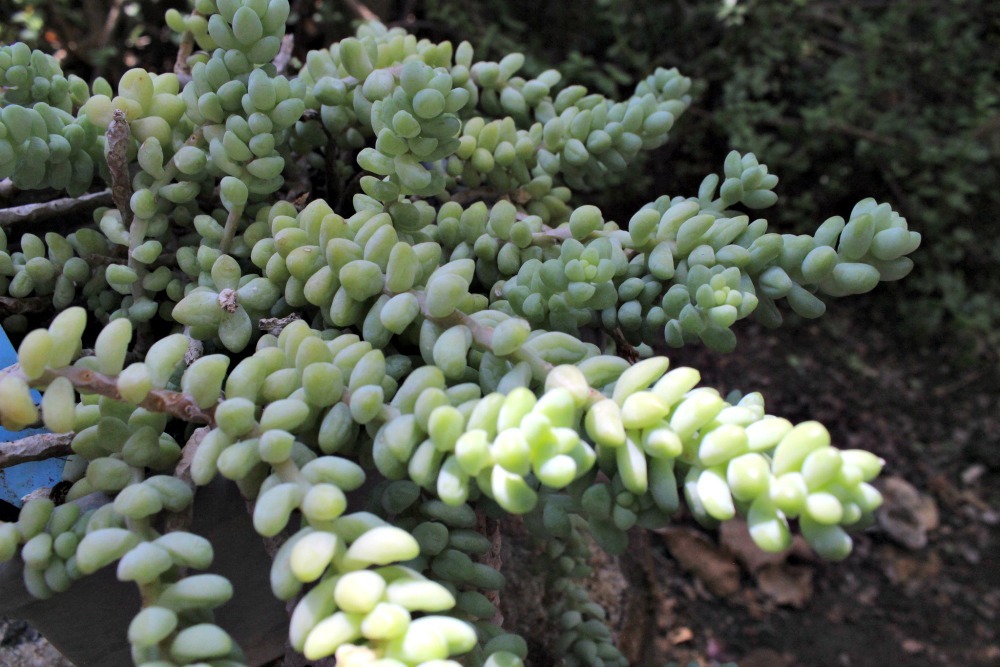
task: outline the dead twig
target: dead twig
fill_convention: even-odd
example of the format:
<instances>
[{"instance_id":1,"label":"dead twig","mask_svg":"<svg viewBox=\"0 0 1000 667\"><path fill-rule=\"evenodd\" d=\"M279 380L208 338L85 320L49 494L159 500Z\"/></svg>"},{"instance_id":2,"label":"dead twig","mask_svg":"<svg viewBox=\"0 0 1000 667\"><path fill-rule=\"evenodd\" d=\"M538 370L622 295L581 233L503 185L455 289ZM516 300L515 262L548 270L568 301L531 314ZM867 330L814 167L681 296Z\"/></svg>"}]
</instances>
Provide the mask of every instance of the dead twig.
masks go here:
<instances>
[{"instance_id":1,"label":"dead twig","mask_svg":"<svg viewBox=\"0 0 1000 667\"><path fill-rule=\"evenodd\" d=\"M102 29L99 35L98 42L98 47L103 47L108 44L119 20L124 4L124 0L113 0Z\"/></svg>"},{"instance_id":2,"label":"dead twig","mask_svg":"<svg viewBox=\"0 0 1000 667\"><path fill-rule=\"evenodd\" d=\"M282 39L279 51L273 62L276 68L276 73L280 75L284 74L291 60L294 46L294 34L288 32Z\"/></svg>"},{"instance_id":3,"label":"dead twig","mask_svg":"<svg viewBox=\"0 0 1000 667\"><path fill-rule=\"evenodd\" d=\"M619 355L626 359L631 364L635 364L639 359L639 355L636 349L627 341L623 332L620 327L616 327L613 331L609 332L614 341Z\"/></svg>"},{"instance_id":4,"label":"dead twig","mask_svg":"<svg viewBox=\"0 0 1000 667\"><path fill-rule=\"evenodd\" d=\"M183 86L191 80L191 73L187 63L194 49L195 42L192 31L185 31L181 36L177 54L174 65L173 70L181 86Z\"/></svg>"},{"instance_id":5,"label":"dead twig","mask_svg":"<svg viewBox=\"0 0 1000 667\"><path fill-rule=\"evenodd\" d=\"M200 407L190 395L180 392L163 389L152 389L138 405L150 411L164 413L191 423L214 425L214 405L207 408ZM48 369L39 377L28 383L35 387L45 387L58 377L64 377L70 380L76 390L81 393L97 394L117 400L123 400L117 386L117 378L84 368L74 367L67 367L59 369ZM0 370L0 378L8 374L14 374L23 378L23 374L18 363Z\"/></svg>"},{"instance_id":6,"label":"dead twig","mask_svg":"<svg viewBox=\"0 0 1000 667\"><path fill-rule=\"evenodd\" d=\"M133 193L130 179L127 152L131 137L130 127L123 111L116 108L113 112L113 117L106 133L105 155L110 172L111 182L111 197L116 207L121 214L123 226L129 228L133 217L130 205L130 200Z\"/></svg>"},{"instance_id":7,"label":"dead twig","mask_svg":"<svg viewBox=\"0 0 1000 667\"><path fill-rule=\"evenodd\" d=\"M377 14L376 14L363 3L358 0L344 0L344 5L357 17L365 21L382 21Z\"/></svg>"},{"instance_id":8,"label":"dead twig","mask_svg":"<svg viewBox=\"0 0 1000 667\"><path fill-rule=\"evenodd\" d=\"M0 443L0 469L28 462L66 456L72 453L70 445L75 434L71 433L59 434L43 433L28 436L14 441Z\"/></svg>"},{"instance_id":9,"label":"dead twig","mask_svg":"<svg viewBox=\"0 0 1000 667\"><path fill-rule=\"evenodd\" d=\"M73 198L63 198L45 202L21 205L0 210L0 227L5 227L21 223L33 222L90 211L101 206L106 206L114 204L110 189L99 192L86 194Z\"/></svg>"},{"instance_id":10,"label":"dead twig","mask_svg":"<svg viewBox=\"0 0 1000 667\"><path fill-rule=\"evenodd\" d=\"M503 561L502 557L503 537L499 521L487 518L484 512L477 512L478 531L490 540L490 550L481 556L480 562L498 571L502 571ZM491 621L499 627L503 626L504 618L501 607L500 591L486 591L486 597L493 604L496 611Z\"/></svg>"},{"instance_id":11,"label":"dead twig","mask_svg":"<svg viewBox=\"0 0 1000 667\"><path fill-rule=\"evenodd\" d=\"M182 481L194 492L197 490L190 471L193 459L202 440L212 429L208 426L203 426L194 431L183 447L181 459L175 467L173 476ZM165 532L184 531L189 530L193 517L193 503L180 512L167 514L164 524ZM183 572L179 578L183 578Z\"/></svg>"},{"instance_id":12,"label":"dead twig","mask_svg":"<svg viewBox=\"0 0 1000 667\"><path fill-rule=\"evenodd\" d=\"M292 313L286 317L276 318L262 318L259 322L259 330L265 333L278 336L285 327L295 321L301 319L300 315L296 313Z\"/></svg>"}]
</instances>

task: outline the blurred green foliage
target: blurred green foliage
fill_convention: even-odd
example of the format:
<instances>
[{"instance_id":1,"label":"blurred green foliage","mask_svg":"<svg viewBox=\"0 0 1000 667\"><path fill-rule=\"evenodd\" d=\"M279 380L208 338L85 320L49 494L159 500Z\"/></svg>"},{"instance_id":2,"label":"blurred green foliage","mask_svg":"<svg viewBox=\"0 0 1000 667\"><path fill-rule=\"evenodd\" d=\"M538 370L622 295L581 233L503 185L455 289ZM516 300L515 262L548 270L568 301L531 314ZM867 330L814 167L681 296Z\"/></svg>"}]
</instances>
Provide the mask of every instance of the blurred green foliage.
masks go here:
<instances>
[{"instance_id":1,"label":"blurred green foliage","mask_svg":"<svg viewBox=\"0 0 1000 667\"><path fill-rule=\"evenodd\" d=\"M366 3L386 21L434 39L470 40L483 58L524 51L528 76L557 66L569 81L617 97L657 66L676 67L697 81L695 105L668 144L640 166L627 188L616 188L602 204L613 212L628 210L653 194L692 194L701 178L732 149L755 152L783 180L776 191L791 193L773 213L775 223L787 233L803 232L830 215L846 213L852 202L867 196L893 203L925 237L914 275L877 302L881 307L897 309L912 334L969 331L994 344L1000 337L1000 284L994 278L1000 251L1000 3L992 0L580 0L571 4L527 0L376 0ZM169 70L176 47L148 26L161 26L163 12L178 0L0 0L0 11L7 19L0 28L0 37L63 53L65 68L89 79L98 74L113 77L134 64ZM338 38L348 31L354 3L330 0L299 0L290 19L298 54Z\"/></svg>"},{"instance_id":2,"label":"blurred green foliage","mask_svg":"<svg viewBox=\"0 0 1000 667\"><path fill-rule=\"evenodd\" d=\"M690 75L707 81L709 94L702 101L711 116L711 132L722 134L735 148L757 152L783 179L787 192L806 193L783 206L786 224L793 227L798 219L840 209L861 191L893 203L926 239L913 276L905 284L906 298L894 299L913 331L924 334L952 324L990 335L1000 320L1000 289L994 268L1000 260L1000 76L997 66L1000 46L1000 4L989 0L913 0L906 2L844 2L821 0L805 2L748 2L741 22L725 24L718 47L706 50Z\"/></svg>"},{"instance_id":3,"label":"blurred green foliage","mask_svg":"<svg viewBox=\"0 0 1000 667\"><path fill-rule=\"evenodd\" d=\"M5 19L0 26L0 41L7 43L21 41L32 47L52 53L61 60L63 70L91 79L98 75L115 80L127 69L139 65L170 69L176 50L169 40L169 33L163 27L163 14L169 8L183 5L183 0L0 0L0 13Z\"/></svg>"}]
</instances>

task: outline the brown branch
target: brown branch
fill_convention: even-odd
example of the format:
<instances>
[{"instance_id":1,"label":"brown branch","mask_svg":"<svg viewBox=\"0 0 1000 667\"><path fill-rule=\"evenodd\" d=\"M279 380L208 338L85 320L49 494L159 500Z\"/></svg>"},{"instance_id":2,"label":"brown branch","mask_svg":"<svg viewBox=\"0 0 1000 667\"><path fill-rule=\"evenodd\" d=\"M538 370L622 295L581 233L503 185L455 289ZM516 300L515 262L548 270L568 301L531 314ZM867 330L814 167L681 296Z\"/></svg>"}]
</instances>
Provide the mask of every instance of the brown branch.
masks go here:
<instances>
[{"instance_id":1,"label":"brown branch","mask_svg":"<svg viewBox=\"0 0 1000 667\"><path fill-rule=\"evenodd\" d=\"M106 134L105 156L109 168L111 180L111 193L114 204L121 214L122 222L126 228L130 227L132 219L130 200L133 193L129 176L127 153L131 140L130 128L124 112L120 109L114 109L113 117Z\"/></svg>"},{"instance_id":2,"label":"brown branch","mask_svg":"<svg viewBox=\"0 0 1000 667\"><path fill-rule=\"evenodd\" d=\"M182 455L175 468L173 476L185 482L193 490L195 486L190 471L194 456L203 439L211 430L211 426L204 426L195 430L185 444L182 451Z\"/></svg>"},{"instance_id":3,"label":"brown branch","mask_svg":"<svg viewBox=\"0 0 1000 667\"><path fill-rule=\"evenodd\" d=\"M102 29L99 35L97 42L97 47L103 47L107 45L116 26L120 17L124 2L121 0L113 0Z\"/></svg>"},{"instance_id":4,"label":"brown branch","mask_svg":"<svg viewBox=\"0 0 1000 667\"><path fill-rule=\"evenodd\" d=\"M275 66L277 74L282 75L284 74L291 60L294 46L294 33L287 33L282 39L280 49L273 62Z\"/></svg>"},{"instance_id":5,"label":"brown branch","mask_svg":"<svg viewBox=\"0 0 1000 667\"><path fill-rule=\"evenodd\" d=\"M971 135L973 138L980 139L998 131L1000 131L1000 114L994 114L981 123L979 126L972 130Z\"/></svg>"},{"instance_id":6,"label":"brown branch","mask_svg":"<svg viewBox=\"0 0 1000 667\"><path fill-rule=\"evenodd\" d=\"M537 246L549 246L559 243L574 237L568 224L563 226L555 228L550 228L546 227L543 231L532 234L532 245Z\"/></svg>"},{"instance_id":7,"label":"brown branch","mask_svg":"<svg viewBox=\"0 0 1000 667\"><path fill-rule=\"evenodd\" d=\"M185 30L181 35L181 37L173 69L173 71L182 86L191 80L191 72L188 66L187 61L193 51L195 42L193 34L190 30Z\"/></svg>"},{"instance_id":8,"label":"brown branch","mask_svg":"<svg viewBox=\"0 0 1000 667\"><path fill-rule=\"evenodd\" d=\"M359 0L344 0L344 4L355 16L364 21L381 21L377 14L376 14Z\"/></svg>"},{"instance_id":9,"label":"brown branch","mask_svg":"<svg viewBox=\"0 0 1000 667\"><path fill-rule=\"evenodd\" d=\"M639 359L639 355L636 349L626 339L620 327L616 327L610 334L614 340L618 353L631 364L635 364Z\"/></svg>"},{"instance_id":10,"label":"brown branch","mask_svg":"<svg viewBox=\"0 0 1000 667\"><path fill-rule=\"evenodd\" d=\"M163 389L154 389L137 405L153 412L165 413L187 422L214 425L214 414L215 406L204 408L199 407L192 397L184 393ZM70 380L76 390L81 393L90 393L102 395L119 401L124 400L117 388L117 378L84 368L74 367L66 367L56 370L48 369L39 377L29 382L32 387L45 387L58 377L64 377ZM18 363L0 370L0 378L7 374L13 374L24 378Z\"/></svg>"},{"instance_id":11,"label":"brown branch","mask_svg":"<svg viewBox=\"0 0 1000 667\"><path fill-rule=\"evenodd\" d=\"M59 434L44 433L27 436L15 441L0 443L0 469L6 468L22 463L64 456L71 454L70 444L75 434L71 433Z\"/></svg>"},{"instance_id":12,"label":"brown branch","mask_svg":"<svg viewBox=\"0 0 1000 667\"><path fill-rule=\"evenodd\" d=\"M62 217L91 210L98 207L114 204L110 189L99 192L84 194L78 197L63 198L45 202L21 205L0 210L0 228L20 223L34 222L56 217Z\"/></svg>"},{"instance_id":13,"label":"brown branch","mask_svg":"<svg viewBox=\"0 0 1000 667\"><path fill-rule=\"evenodd\" d=\"M477 509L476 513L477 519L477 531L489 539L490 543L490 550L480 556L478 561L500 572L503 566L502 551L503 534L499 521L487 517L481 509ZM485 596L494 606L496 610L491 622L502 628L504 617L501 608L500 590L485 591Z\"/></svg>"},{"instance_id":14,"label":"brown branch","mask_svg":"<svg viewBox=\"0 0 1000 667\"><path fill-rule=\"evenodd\" d=\"M182 481L195 493L196 486L191 476L190 470L194 456L204 437L211 431L211 427L205 426L195 430L183 447L181 459L176 465L173 476ZM164 524L165 532L187 531L193 519L193 502L181 512L168 514ZM182 572L179 579L186 575Z\"/></svg>"},{"instance_id":15,"label":"brown branch","mask_svg":"<svg viewBox=\"0 0 1000 667\"><path fill-rule=\"evenodd\" d=\"M134 259L133 254L135 250L144 240L147 223L144 219L134 217L131 208L132 188L127 156L128 149L131 144L131 134L129 125L124 112L117 108L113 112L113 118L106 133L106 141L105 154L110 173L112 197L116 207L120 213L123 225L129 232L128 266L140 277L131 284L131 293L134 302L138 302L144 293L141 280L146 268Z\"/></svg>"},{"instance_id":16,"label":"brown branch","mask_svg":"<svg viewBox=\"0 0 1000 667\"><path fill-rule=\"evenodd\" d=\"M202 356L204 352L204 347L201 341L190 336L190 327L184 327L184 333L188 338L188 349L185 353L183 360L185 365L189 366Z\"/></svg>"},{"instance_id":17,"label":"brown branch","mask_svg":"<svg viewBox=\"0 0 1000 667\"><path fill-rule=\"evenodd\" d=\"M193 423L214 424L214 406L205 410L198 406L190 396L181 392L159 389L154 389L137 405L150 411L166 413L183 420ZM117 378L83 368L69 367L55 371L49 370L40 379L40 384L48 384L54 377L61 376L70 379L76 389L83 392L100 394L118 400L123 400L117 388Z\"/></svg>"},{"instance_id":18,"label":"brown branch","mask_svg":"<svg viewBox=\"0 0 1000 667\"><path fill-rule=\"evenodd\" d=\"M228 253L244 210L245 205L235 205L229 212L225 223L219 248L223 255Z\"/></svg>"},{"instance_id":19,"label":"brown branch","mask_svg":"<svg viewBox=\"0 0 1000 667\"><path fill-rule=\"evenodd\" d=\"M275 318L262 318L259 320L258 327L260 331L276 336L280 334L284 327L301 318L299 314L294 312L285 317Z\"/></svg>"}]
</instances>

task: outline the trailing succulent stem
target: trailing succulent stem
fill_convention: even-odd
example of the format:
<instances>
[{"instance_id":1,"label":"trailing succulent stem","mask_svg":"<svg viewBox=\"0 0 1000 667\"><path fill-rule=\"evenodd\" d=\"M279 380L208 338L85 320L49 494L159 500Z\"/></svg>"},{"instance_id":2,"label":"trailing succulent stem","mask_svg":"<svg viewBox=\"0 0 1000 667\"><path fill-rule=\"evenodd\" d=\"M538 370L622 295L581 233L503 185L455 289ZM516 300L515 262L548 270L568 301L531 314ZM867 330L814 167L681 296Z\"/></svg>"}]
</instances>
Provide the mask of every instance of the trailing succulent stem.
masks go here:
<instances>
[{"instance_id":1,"label":"trailing succulent stem","mask_svg":"<svg viewBox=\"0 0 1000 667\"><path fill-rule=\"evenodd\" d=\"M629 529L665 526L684 498L694 517L708 526L744 514L756 544L772 552L788 547L794 523L822 557L842 560L852 549L848 529L864 526L882 499L870 483L883 465L871 452L835 449L824 427L768 415L759 393L728 400L653 350L701 341L721 351L735 348L734 323L750 315L777 326L781 299L804 318L820 316L828 298L861 293L906 274L920 239L889 206L868 200L803 236L778 235L748 213L774 205L776 178L750 154L732 153L693 197L658 198L620 225L577 198L622 181L637 154L660 146L689 104L689 81L675 70L656 70L623 102L565 84L555 69L526 80L517 52L497 62L475 62L470 44L432 43L373 22L325 50L311 52L294 76L275 69L289 8L287 0L197 0L189 14L168 11L167 21L187 45L177 73L127 72L117 86L63 76L55 60L20 44L0 48L0 174L22 189L50 187L77 196L104 179L113 203L67 233L25 233L16 245L0 234L0 284L8 329L25 332L29 313L10 304L35 298L61 312L21 341L18 365L0 373L0 423L14 431L41 421L70 444L67 503L31 500L16 523L0 524L0 562L21 556L27 590L42 599L67 589L73 580L116 562L119 580L137 582L144 606L127 631L137 665L242 664L244 656L230 635L212 622L212 610L232 597L232 585L218 574L197 574L213 561L212 545L186 528L196 488L220 476L236 483L252 508L253 527L274 546L271 588L290 605L289 646L311 661L333 656L343 665L521 665L528 655L525 639L505 631L495 603L504 583L481 528L485 519L521 514L549 560L553 621L567 632L553 650L571 664L624 664L596 606L575 582L587 574L587 538L613 553L624 550ZM361 185L347 206L313 197L289 202L287 176ZM45 443L24 442L10 462L45 454ZM603 332L614 341L605 349L580 339L582 330ZM81 502L96 492L113 500L95 509ZM100 332L88 351L88 310Z\"/></svg>"}]
</instances>

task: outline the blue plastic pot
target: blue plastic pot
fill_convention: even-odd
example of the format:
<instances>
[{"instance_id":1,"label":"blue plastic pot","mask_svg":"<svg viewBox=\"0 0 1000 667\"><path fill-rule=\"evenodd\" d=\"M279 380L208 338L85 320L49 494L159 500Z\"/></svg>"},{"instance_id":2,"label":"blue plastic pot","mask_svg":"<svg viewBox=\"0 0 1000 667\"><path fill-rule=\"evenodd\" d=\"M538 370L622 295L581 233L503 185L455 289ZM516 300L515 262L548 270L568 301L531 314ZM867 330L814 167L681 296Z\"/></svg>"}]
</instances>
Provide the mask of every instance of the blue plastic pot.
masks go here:
<instances>
[{"instance_id":1,"label":"blue plastic pot","mask_svg":"<svg viewBox=\"0 0 1000 667\"><path fill-rule=\"evenodd\" d=\"M0 500L19 508L22 504L20 499L38 488L51 487L62 479L62 472L65 460L61 458L26 463L0 470ZM0 327L0 370L17 363L17 354L5 332ZM0 427L0 443L16 440L29 435L47 432L43 429L30 429L18 432L12 432ZM33 392L36 403L41 400L37 392Z\"/></svg>"},{"instance_id":2,"label":"blue plastic pot","mask_svg":"<svg viewBox=\"0 0 1000 667\"><path fill-rule=\"evenodd\" d=\"M209 539L214 546L215 558L210 571L227 577L234 586L234 598L215 611L216 620L242 647L251 666L262 665L283 655L289 620L284 604L273 596L269 581L270 561L260 537L254 530L243 499L234 485L223 480L217 481L197 491L192 531ZM24 588L21 561L16 559L0 565L0 615L27 620L66 657L79 667L125 667L133 664L126 636L128 625L141 606L138 591L134 584L118 582L114 564L77 581L66 591L46 600L35 600ZM109 500L98 493L79 501L98 505Z\"/></svg>"}]
</instances>

